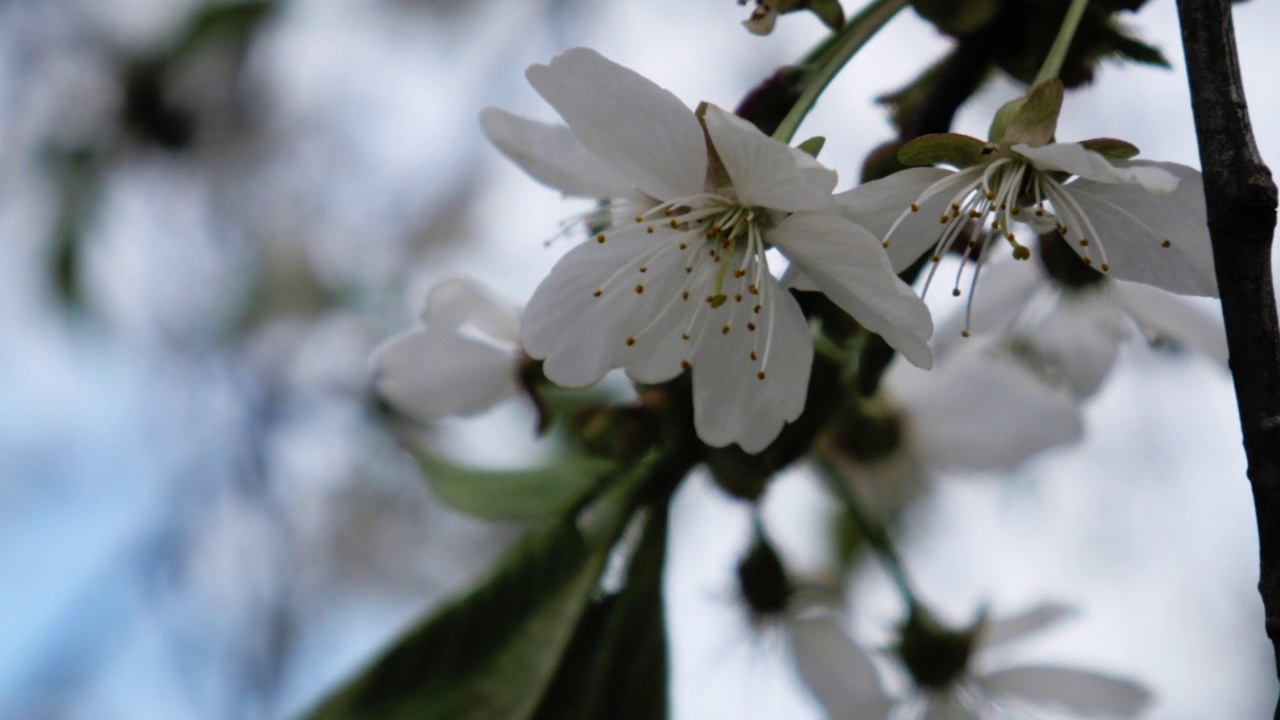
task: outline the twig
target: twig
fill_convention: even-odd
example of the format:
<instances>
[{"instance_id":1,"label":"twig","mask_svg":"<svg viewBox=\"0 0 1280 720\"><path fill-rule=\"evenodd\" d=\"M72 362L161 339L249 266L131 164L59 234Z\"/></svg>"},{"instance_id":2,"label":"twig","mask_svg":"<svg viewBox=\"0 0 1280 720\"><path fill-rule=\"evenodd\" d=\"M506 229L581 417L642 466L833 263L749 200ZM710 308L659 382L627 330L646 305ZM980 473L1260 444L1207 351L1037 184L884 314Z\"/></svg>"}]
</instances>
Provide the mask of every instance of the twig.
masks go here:
<instances>
[{"instance_id":1,"label":"twig","mask_svg":"<svg viewBox=\"0 0 1280 720\"><path fill-rule=\"evenodd\" d=\"M1260 548L1260 590L1265 610L1266 631L1275 648L1277 668L1280 672L1280 335L1270 265L1277 204L1277 188L1256 147L1242 87L1229 0L1177 0L1205 188L1210 233L1250 481L1254 497Z\"/></svg>"}]
</instances>

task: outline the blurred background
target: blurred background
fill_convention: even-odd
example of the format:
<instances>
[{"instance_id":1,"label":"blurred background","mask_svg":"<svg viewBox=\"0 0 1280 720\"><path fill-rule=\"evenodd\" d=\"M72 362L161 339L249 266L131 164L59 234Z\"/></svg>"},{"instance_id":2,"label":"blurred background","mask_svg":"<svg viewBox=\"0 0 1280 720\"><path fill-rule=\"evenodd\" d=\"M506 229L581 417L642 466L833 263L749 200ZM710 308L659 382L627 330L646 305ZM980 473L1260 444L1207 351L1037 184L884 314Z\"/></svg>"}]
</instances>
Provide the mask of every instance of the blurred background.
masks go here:
<instances>
[{"instance_id":1,"label":"blurred background","mask_svg":"<svg viewBox=\"0 0 1280 720\"><path fill-rule=\"evenodd\" d=\"M771 37L752 37L738 24L748 12L730 0L471 0L332 0L214 3L191 0L0 0L0 563L0 718L292 718L422 614L480 574L522 528L467 519L434 502L371 394L366 356L382 339L411 325L431 281L465 272L521 303L574 239L553 240L563 220L585 209L528 180L482 141L475 116L487 104L549 121L555 118L522 79L525 66L585 44L667 86L691 105L705 99L729 107L778 66L793 62L825 33L812 15L785 16ZM1150 718L1269 718L1277 689L1256 592L1256 537L1229 377L1208 359L1131 344L1105 390L1088 405L1085 443L1041 456L1011 477L945 477L907 516L905 550L922 591L957 623L986 603L1006 614L1046 599L1080 604L1080 618L1024 649L1030 659L1066 662L1138 677L1158 694ZM749 543L749 512L695 476L677 498L668 585L676 718L818 717L791 673L778 632L752 626L734 593L731 567ZM1152 158L1198 165L1173 1L1154 0L1127 21L1139 36L1163 49L1173 70L1104 64L1094 85L1067 97L1059 138L1124 137ZM851 63L798 134L828 137L822 158L849 187L867 153L894 133L875 97L898 88L946 50L949 41L907 10ZM1280 64L1277 6L1253 0L1235 11L1247 92L1263 157L1280 163L1280 88L1265 75ZM530 409L510 403L474 420L444 422L428 432L453 455L492 464L521 464L548 451L532 438ZM822 565L826 501L802 467L770 490L765 514L783 550L797 567ZM885 580L870 571L857 579L853 601L860 634L883 639L898 612ZM957 129L983 136L992 111L1018 90L999 79L962 111Z\"/></svg>"}]
</instances>

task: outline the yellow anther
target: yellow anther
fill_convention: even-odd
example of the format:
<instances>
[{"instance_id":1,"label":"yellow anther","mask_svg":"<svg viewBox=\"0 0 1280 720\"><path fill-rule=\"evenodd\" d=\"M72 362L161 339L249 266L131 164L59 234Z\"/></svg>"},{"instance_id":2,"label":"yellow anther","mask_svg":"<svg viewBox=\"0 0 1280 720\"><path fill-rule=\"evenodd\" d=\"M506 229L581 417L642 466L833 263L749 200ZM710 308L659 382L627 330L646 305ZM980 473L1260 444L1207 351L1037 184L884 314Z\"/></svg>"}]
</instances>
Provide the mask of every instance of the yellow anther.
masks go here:
<instances>
[{"instance_id":1,"label":"yellow anther","mask_svg":"<svg viewBox=\"0 0 1280 720\"><path fill-rule=\"evenodd\" d=\"M910 206L911 213L912 212L919 212L920 208L918 204L914 203L913 202Z\"/></svg>"},{"instance_id":2,"label":"yellow anther","mask_svg":"<svg viewBox=\"0 0 1280 720\"><path fill-rule=\"evenodd\" d=\"M596 239L597 243L602 244L606 241L606 237L604 233L600 233L596 235Z\"/></svg>"},{"instance_id":3,"label":"yellow anther","mask_svg":"<svg viewBox=\"0 0 1280 720\"><path fill-rule=\"evenodd\" d=\"M637 284L635 287L635 292L638 294L643 293L644 289L644 288L643 284Z\"/></svg>"},{"instance_id":4,"label":"yellow anther","mask_svg":"<svg viewBox=\"0 0 1280 720\"><path fill-rule=\"evenodd\" d=\"M763 371L759 371L756 376L760 380L764 380L766 376L765 372Z\"/></svg>"}]
</instances>

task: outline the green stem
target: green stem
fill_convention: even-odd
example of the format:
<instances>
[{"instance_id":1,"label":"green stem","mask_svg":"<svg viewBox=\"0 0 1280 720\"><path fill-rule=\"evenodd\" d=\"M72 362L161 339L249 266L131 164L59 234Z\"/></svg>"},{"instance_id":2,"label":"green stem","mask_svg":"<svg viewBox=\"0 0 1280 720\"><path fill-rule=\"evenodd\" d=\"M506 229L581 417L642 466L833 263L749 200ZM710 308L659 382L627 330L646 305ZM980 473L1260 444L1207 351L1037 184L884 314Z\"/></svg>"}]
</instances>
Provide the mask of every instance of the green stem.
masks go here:
<instances>
[{"instance_id":1,"label":"green stem","mask_svg":"<svg viewBox=\"0 0 1280 720\"><path fill-rule=\"evenodd\" d=\"M811 53L806 64L810 74L806 77L805 88L799 98L773 134L774 138L784 142L790 142L803 119L832 80L859 49L899 11L909 4L909 0L874 0L856 16L850 19L837 33Z\"/></svg>"},{"instance_id":2,"label":"green stem","mask_svg":"<svg viewBox=\"0 0 1280 720\"><path fill-rule=\"evenodd\" d=\"M1031 87L1035 87L1041 83L1059 75L1063 63L1084 11L1089 0L1072 0L1072 4L1068 8L1057 36L1046 57Z\"/></svg>"},{"instance_id":3,"label":"green stem","mask_svg":"<svg viewBox=\"0 0 1280 720\"><path fill-rule=\"evenodd\" d=\"M907 608L917 607L918 603L903 563L887 532L881 524L873 522L862 508L861 504L829 457L824 452L815 452L814 456L822 470L828 485L842 502L861 531L898 590Z\"/></svg>"}]
</instances>

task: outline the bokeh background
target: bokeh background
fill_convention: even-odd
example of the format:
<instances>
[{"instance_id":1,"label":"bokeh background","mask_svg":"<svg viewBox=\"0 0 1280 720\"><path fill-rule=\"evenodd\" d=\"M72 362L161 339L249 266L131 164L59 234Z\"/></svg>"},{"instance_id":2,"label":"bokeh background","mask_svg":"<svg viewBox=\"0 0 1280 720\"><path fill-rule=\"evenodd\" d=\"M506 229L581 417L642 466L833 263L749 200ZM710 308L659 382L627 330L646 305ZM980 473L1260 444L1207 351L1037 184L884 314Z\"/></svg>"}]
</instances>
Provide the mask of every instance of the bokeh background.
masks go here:
<instances>
[{"instance_id":1,"label":"bokeh background","mask_svg":"<svg viewBox=\"0 0 1280 720\"><path fill-rule=\"evenodd\" d=\"M573 45L589 45L666 86L692 105L703 98L730 107L771 70L796 59L825 32L813 16L787 16L769 38L751 37L738 23L747 12L729 0L312 0L221 5L189 0L9 0L0 6L0 719L295 717L424 612L477 577L522 528L473 521L435 503L371 395L366 356L381 339L410 325L431 281L464 271L520 303L574 239L555 239L562 220L584 209L531 182L483 142L475 116L487 104L550 121L555 117L523 81L523 69ZM1149 718L1269 718L1277 689L1256 595L1256 538L1229 377L1209 360L1132 343L1102 394L1088 404L1085 442L1038 457L1011 477L946 477L908 513L903 543L920 588L952 621L968 620L984 603L1009 613L1045 599L1079 604L1079 618L1022 649L1026 658L1075 663L1142 678L1158 696ZM678 496L668 572L676 718L819 717L792 674L778 630L752 625L734 594L731 568L749 541L749 511L695 476ZM1154 0L1127 21L1140 36L1164 49L1173 70L1104 64L1093 86L1068 96L1059 138L1119 137L1136 143L1147 157L1198 165L1173 1ZM866 153L894 134L875 97L899 87L946 50L947 40L907 10L851 63L799 132L829 139L821 157L849 187ZM1263 157L1280 163L1280 49L1274 41L1280 7L1256 0L1235 9L1246 88ZM445 422L427 432L453 455L493 465L526 463L548 451L531 437L530 410L512 403L474 420ZM802 469L778 481L765 502L769 527L796 568L818 569L825 560L825 499ZM852 607L859 636L883 642L898 610L883 578L871 570L856 578ZM1018 90L997 80L961 112L957 129L982 136L992 111Z\"/></svg>"}]
</instances>

